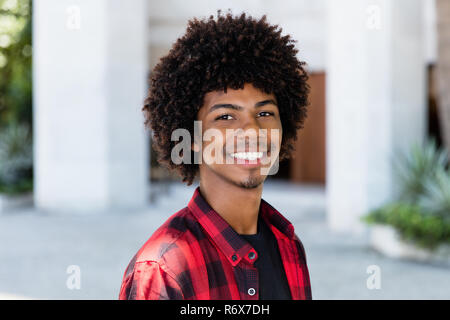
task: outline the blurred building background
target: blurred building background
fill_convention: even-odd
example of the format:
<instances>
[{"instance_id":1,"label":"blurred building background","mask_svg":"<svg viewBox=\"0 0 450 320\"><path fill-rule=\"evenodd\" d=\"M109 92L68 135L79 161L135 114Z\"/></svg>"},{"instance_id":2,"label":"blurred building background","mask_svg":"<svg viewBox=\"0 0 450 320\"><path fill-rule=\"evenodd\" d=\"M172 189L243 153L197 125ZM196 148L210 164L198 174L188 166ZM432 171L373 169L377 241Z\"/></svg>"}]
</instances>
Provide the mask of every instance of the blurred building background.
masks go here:
<instances>
[{"instance_id":1,"label":"blurred building background","mask_svg":"<svg viewBox=\"0 0 450 320\"><path fill-rule=\"evenodd\" d=\"M292 221L307 250L314 298L348 299L449 298L450 270L446 267L389 258L372 249L368 225L360 219L370 212L397 198L399 182L392 159L434 136L438 148L446 149L445 117L442 88L449 88L450 83L438 86L435 72L444 51L441 45L450 33L442 36L446 21L438 22L438 5L445 6L438 0L293 0L199 1L89 0L0 0L0 91L0 119L11 147L16 142L21 160L10 161L5 155L0 165L4 172L14 170L19 178L1 180L4 196L0 210L0 261L7 261L0 268L0 292L35 298L116 298L122 275L129 260L156 228L173 213L185 206L193 191L156 162L148 131L144 129L141 110L147 89L147 78L158 60L169 51L174 41L184 33L188 20L194 17L208 17L219 9L231 9L234 14L245 12L257 17L267 14L268 20L296 39L300 59L306 61L310 76L311 104L305 126L299 133L294 158L280 164L280 172L267 180L263 196ZM79 265L84 279L81 290L69 290L66 285L68 265ZM380 265L384 281L382 289L371 290L366 283L369 265Z\"/></svg>"}]
</instances>

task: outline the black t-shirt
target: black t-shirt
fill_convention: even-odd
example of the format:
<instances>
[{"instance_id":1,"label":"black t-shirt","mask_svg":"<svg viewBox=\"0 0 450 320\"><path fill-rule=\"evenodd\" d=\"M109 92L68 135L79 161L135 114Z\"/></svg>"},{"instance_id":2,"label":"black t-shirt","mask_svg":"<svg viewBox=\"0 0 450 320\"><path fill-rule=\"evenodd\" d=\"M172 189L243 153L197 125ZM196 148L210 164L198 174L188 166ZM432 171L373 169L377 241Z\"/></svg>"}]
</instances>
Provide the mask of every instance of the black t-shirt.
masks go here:
<instances>
[{"instance_id":1,"label":"black t-shirt","mask_svg":"<svg viewBox=\"0 0 450 320\"><path fill-rule=\"evenodd\" d=\"M259 300L291 300L291 295L284 268L282 263L276 238L270 229L260 216L258 220L257 234L251 235L239 235L251 244L258 254L258 257L254 264L258 271L259 279Z\"/></svg>"}]
</instances>

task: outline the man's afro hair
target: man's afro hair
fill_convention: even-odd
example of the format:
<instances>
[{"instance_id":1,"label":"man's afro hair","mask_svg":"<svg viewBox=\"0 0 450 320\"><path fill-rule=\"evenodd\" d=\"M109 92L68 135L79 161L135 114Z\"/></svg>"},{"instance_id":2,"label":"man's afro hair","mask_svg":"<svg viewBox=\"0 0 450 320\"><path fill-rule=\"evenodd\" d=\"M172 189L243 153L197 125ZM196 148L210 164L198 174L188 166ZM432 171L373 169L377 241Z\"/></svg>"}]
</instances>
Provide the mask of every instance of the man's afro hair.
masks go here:
<instances>
[{"instance_id":1,"label":"man's afro hair","mask_svg":"<svg viewBox=\"0 0 450 320\"><path fill-rule=\"evenodd\" d=\"M216 21L212 16L200 20L196 18L188 22L186 33L174 43L168 54L160 59L150 76L149 91L143 109L145 120L145 126L152 128L154 149L159 155L158 162L178 172L187 184L191 185L198 171L198 164L174 164L171 160L171 151L177 142L170 139L174 129L183 128L188 130L194 138L194 121L203 103L204 95L210 91L223 90L226 94L227 88L238 89L243 88L245 83L251 83L257 88L268 94L274 94L277 100L283 131L282 141L280 149L280 160L289 158L292 150L292 142L297 139L297 130L303 127L308 101L309 87L307 83L308 76L303 67L306 63L296 58L297 51L289 35L281 36L282 29L277 25L269 25L264 14L259 20L243 13L239 16L234 16L229 12L224 15L218 9ZM190 159L194 159L192 150Z\"/></svg>"}]
</instances>

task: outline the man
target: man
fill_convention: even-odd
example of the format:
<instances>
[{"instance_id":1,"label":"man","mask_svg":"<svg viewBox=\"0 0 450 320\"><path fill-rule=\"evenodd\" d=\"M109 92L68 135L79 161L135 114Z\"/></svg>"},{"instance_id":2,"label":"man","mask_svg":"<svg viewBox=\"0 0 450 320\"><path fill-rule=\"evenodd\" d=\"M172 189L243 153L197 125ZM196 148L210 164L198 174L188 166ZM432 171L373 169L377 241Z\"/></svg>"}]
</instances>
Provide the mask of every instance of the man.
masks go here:
<instances>
[{"instance_id":1,"label":"man","mask_svg":"<svg viewBox=\"0 0 450 320\"><path fill-rule=\"evenodd\" d=\"M199 184L187 206L171 216L150 238L136 254L125 271L119 299L312 299L305 251L291 224L275 209L261 198L264 182L274 165L273 159L288 159L298 129L302 127L306 112L308 91L307 75L289 36L281 36L281 31L267 23L265 15L259 21L244 13L238 17L228 13L224 16L219 9L217 18L190 21L185 35L178 39L167 56L163 57L153 71L149 94L143 109L147 124L151 127L159 162L177 171L189 186L197 176ZM195 138L189 144L191 150L182 149L183 162L174 161L174 151L177 143L171 134L182 128ZM207 139L196 131L195 123L200 123L202 132L214 132L214 138ZM256 132L257 140L241 134L243 132Z\"/></svg>"}]
</instances>

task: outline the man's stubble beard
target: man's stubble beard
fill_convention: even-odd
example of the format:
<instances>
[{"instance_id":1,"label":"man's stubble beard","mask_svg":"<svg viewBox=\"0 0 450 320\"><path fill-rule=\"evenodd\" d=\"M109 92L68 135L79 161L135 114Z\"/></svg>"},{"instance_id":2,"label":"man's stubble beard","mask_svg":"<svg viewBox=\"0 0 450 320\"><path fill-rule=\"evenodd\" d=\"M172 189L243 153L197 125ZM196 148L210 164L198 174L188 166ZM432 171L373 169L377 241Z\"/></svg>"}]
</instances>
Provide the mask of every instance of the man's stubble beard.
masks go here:
<instances>
[{"instance_id":1,"label":"man's stubble beard","mask_svg":"<svg viewBox=\"0 0 450 320\"><path fill-rule=\"evenodd\" d=\"M260 179L257 178L252 176L248 176L244 181L241 181L238 183L239 187L247 189L252 189L256 188L263 183L265 179L261 177Z\"/></svg>"},{"instance_id":2,"label":"man's stubble beard","mask_svg":"<svg viewBox=\"0 0 450 320\"><path fill-rule=\"evenodd\" d=\"M220 174L221 177L226 180L230 183L241 188L248 189L254 189L258 187L262 184L263 184L265 180L265 176L256 176L251 173L249 173L246 177L237 181L224 175Z\"/></svg>"}]
</instances>

